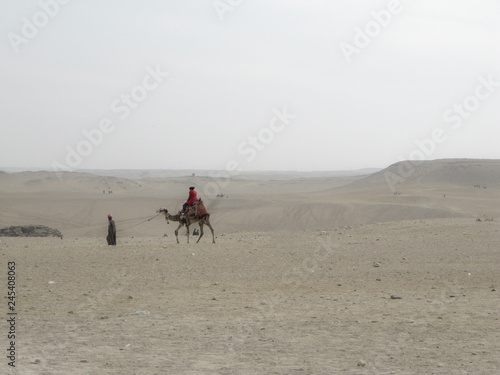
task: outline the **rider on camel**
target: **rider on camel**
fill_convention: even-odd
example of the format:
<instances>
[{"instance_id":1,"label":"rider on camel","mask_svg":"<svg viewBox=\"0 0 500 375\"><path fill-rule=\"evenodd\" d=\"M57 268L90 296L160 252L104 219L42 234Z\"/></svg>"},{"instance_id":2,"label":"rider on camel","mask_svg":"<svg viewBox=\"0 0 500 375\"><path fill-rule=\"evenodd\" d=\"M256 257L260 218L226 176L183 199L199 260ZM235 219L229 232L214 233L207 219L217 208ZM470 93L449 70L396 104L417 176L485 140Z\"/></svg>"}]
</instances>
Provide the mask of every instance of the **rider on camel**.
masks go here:
<instances>
[{"instance_id":1,"label":"rider on camel","mask_svg":"<svg viewBox=\"0 0 500 375\"><path fill-rule=\"evenodd\" d=\"M197 196L197 192L193 189L195 189L195 187L189 187L189 193L187 201L183 204L183 209L181 213L182 217L183 216L186 214L186 210L187 206L191 206L192 205L198 200Z\"/></svg>"}]
</instances>

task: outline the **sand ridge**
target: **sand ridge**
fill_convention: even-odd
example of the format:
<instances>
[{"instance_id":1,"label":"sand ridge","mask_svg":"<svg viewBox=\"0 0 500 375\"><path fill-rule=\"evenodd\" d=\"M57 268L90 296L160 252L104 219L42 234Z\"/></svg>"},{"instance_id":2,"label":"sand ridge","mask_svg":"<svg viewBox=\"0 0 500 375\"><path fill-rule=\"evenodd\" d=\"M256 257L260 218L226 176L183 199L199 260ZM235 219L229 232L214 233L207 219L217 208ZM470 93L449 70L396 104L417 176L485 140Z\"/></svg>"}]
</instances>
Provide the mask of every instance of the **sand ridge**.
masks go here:
<instances>
[{"instance_id":1,"label":"sand ridge","mask_svg":"<svg viewBox=\"0 0 500 375\"><path fill-rule=\"evenodd\" d=\"M0 226L43 224L59 229L66 236L101 236L106 225L106 214L112 213L121 229L133 226L133 230L125 232L126 236L148 236L162 234L168 230L160 219L141 226L134 225L154 216L157 208L166 207L171 213L179 210L187 196L187 186L196 185L199 194L212 216L212 222L219 232L282 230L325 230L346 225L411 219L469 217L499 217L500 161L459 159L434 161L414 165L415 169L410 176L392 188L384 177L388 173L398 173L400 163L368 176L324 176L305 178L292 173L287 180L282 173L277 180L265 173L259 178L214 179L207 175L160 177L137 179L81 173L64 173L61 181L55 173L43 172L28 172L0 175L0 206ZM224 198L217 198L215 193L224 193ZM488 187L478 189L475 184Z\"/></svg>"}]
</instances>

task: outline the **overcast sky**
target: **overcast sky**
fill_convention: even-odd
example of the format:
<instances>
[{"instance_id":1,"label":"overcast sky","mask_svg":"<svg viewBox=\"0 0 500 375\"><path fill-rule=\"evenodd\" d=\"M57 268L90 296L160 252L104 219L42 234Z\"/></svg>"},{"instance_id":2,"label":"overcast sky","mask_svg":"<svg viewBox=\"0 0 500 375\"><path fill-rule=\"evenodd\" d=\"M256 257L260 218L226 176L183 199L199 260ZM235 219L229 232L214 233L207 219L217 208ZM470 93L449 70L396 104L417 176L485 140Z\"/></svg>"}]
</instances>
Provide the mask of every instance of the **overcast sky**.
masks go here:
<instances>
[{"instance_id":1,"label":"overcast sky","mask_svg":"<svg viewBox=\"0 0 500 375\"><path fill-rule=\"evenodd\" d=\"M58 169L155 169L334 170L382 167L404 159L473 158L500 158L500 2L496 0L419 0L409 1L293 0L56 0L22 1L0 0L0 168L11 167Z\"/></svg>"}]
</instances>

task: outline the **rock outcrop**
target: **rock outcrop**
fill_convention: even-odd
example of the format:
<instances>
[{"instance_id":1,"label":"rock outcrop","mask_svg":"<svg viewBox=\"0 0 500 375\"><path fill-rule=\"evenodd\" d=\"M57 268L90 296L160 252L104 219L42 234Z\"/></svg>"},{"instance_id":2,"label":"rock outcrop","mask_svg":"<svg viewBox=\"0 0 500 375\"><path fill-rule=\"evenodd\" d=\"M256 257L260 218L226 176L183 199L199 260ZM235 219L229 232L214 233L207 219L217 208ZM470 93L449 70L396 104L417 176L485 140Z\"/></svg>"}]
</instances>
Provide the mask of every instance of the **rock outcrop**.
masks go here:
<instances>
[{"instance_id":1,"label":"rock outcrop","mask_svg":"<svg viewBox=\"0 0 500 375\"><path fill-rule=\"evenodd\" d=\"M59 230L50 228L46 226L40 225L27 225L23 226L13 226L7 227L0 229L0 237L60 237L62 240L63 236Z\"/></svg>"}]
</instances>

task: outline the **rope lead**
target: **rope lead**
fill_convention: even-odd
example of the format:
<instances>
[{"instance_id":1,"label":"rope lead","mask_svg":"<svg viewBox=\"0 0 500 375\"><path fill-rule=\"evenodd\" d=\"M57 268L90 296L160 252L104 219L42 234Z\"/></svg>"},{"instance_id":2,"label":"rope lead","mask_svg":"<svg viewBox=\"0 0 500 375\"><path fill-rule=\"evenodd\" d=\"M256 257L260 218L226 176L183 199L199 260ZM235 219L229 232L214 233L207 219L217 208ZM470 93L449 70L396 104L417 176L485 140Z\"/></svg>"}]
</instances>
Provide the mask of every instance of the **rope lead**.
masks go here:
<instances>
[{"instance_id":1,"label":"rope lead","mask_svg":"<svg viewBox=\"0 0 500 375\"><path fill-rule=\"evenodd\" d=\"M117 230L117 232L119 232L130 229L136 226L143 224L143 223L151 221L151 220L160 215L160 213L157 213L157 214L150 218L144 221L129 227Z\"/></svg>"}]
</instances>

